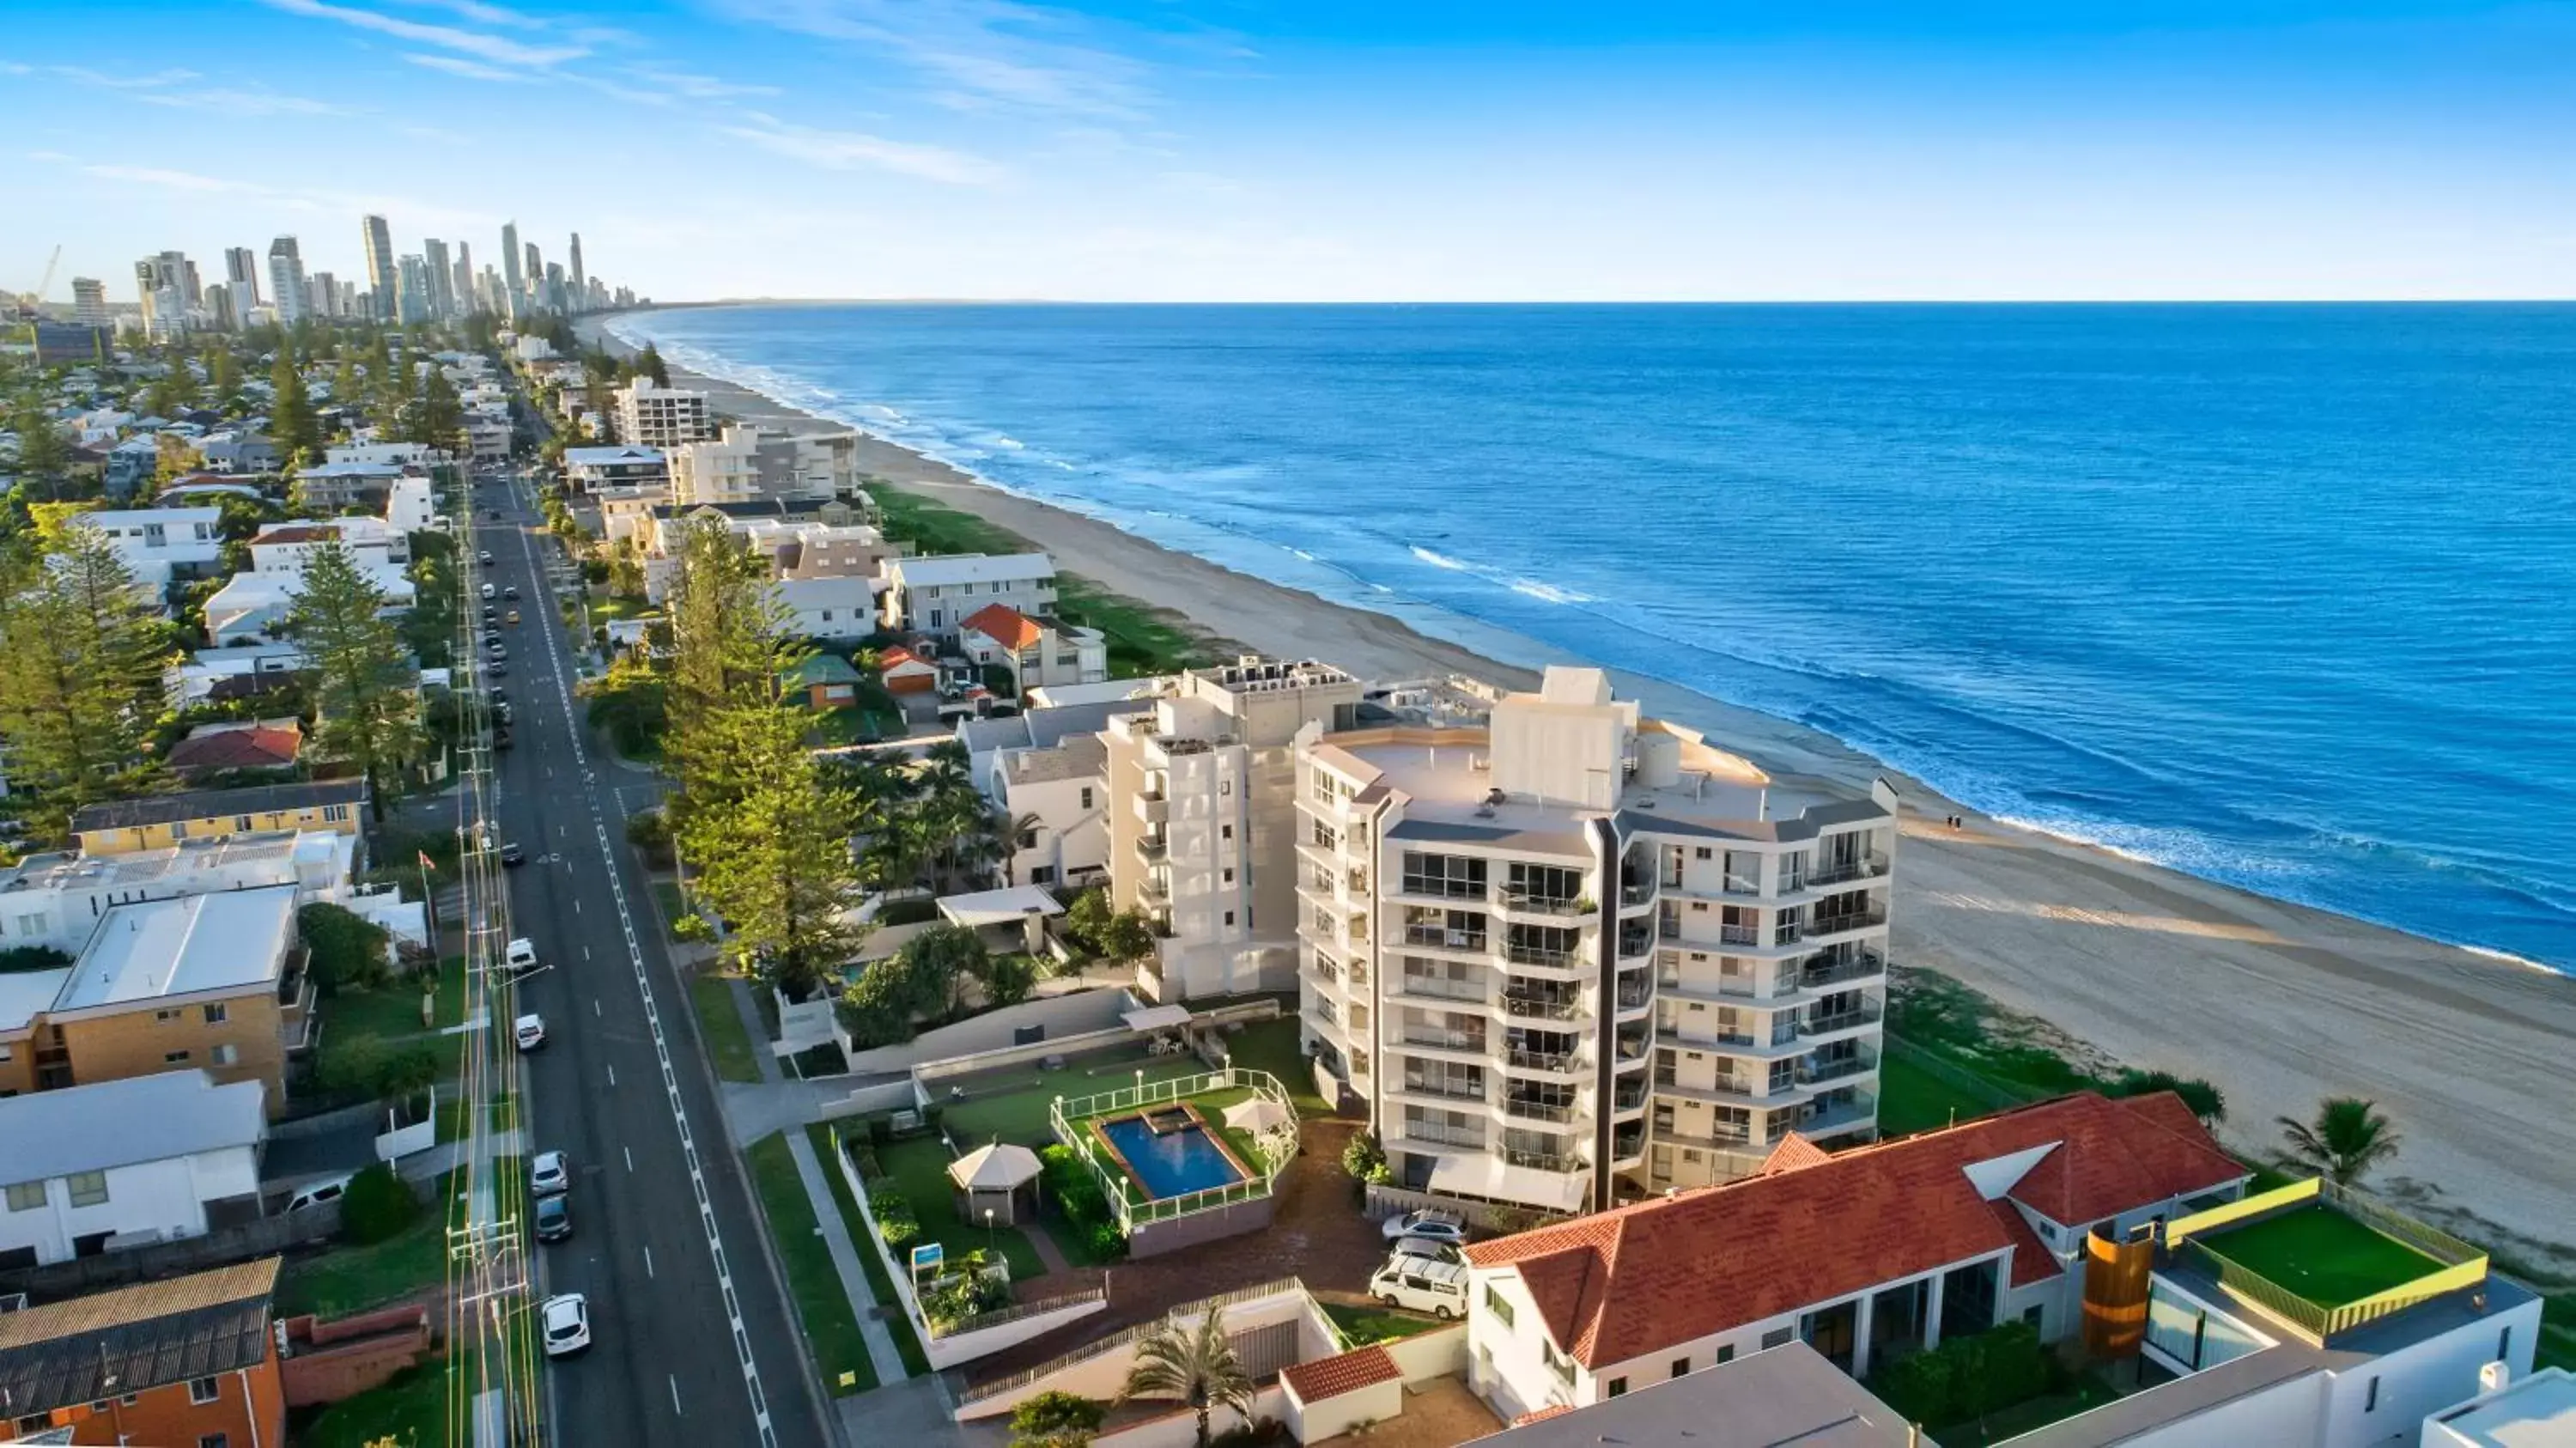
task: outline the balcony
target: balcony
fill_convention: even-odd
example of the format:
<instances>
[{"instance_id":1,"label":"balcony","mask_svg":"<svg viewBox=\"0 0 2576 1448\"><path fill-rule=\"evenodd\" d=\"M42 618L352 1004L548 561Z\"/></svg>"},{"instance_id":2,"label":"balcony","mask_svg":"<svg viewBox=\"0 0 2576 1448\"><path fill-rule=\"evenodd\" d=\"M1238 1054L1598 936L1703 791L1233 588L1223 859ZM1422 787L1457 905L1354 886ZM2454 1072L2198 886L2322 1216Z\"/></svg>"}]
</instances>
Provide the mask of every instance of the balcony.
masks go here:
<instances>
[{"instance_id":1,"label":"balcony","mask_svg":"<svg viewBox=\"0 0 2576 1448\"><path fill-rule=\"evenodd\" d=\"M1507 991L1502 999L1506 1015L1520 1019L1575 1020L1582 1015L1581 997L1569 994L1564 997Z\"/></svg>"},{"instance_id":2,"label":"balcony","mask_svg":"<svg viewBox=\"0 0 2576 1448\"><path fill-rule=\"evenodd\" d=\"M1821 1084L1864 1075L1877 1069L1879 1059L1873 1052L1858 1052L1848 1056L1820 1062L1801 1062L1797 1072L1797 1079L1801 1085Z\"/></svg>"},{"instance_id":3,"label":"balcony","mask_svg":"<svg viewBox=\"0 0 2576 1448\"><path fill-rule=\"evenodd\" d=\"M1482 903L1488 893L1482 882L1408 873L1400 876L1398 890L1402 895L1429 900Z\"/></svg>"},{"instance_id":4,"label":"balcony","mask_svg":"<svg viewBox=\"0 0 2576 1448\"><path fill-rule=\"evenodd\" d=\"M1883 1018L1883 1006L1874 1003L1856 1007L1811 1015L1801 1020L1799 1030L1802 1036L1813 1037L1877 1023Z\"/></svg>"},{"instance_id":5,"label":"balcony","mask_svg":"<svg viewBox=\"0 0 2576 1448\"><path fill-rule=\"evenodd\" d=\"M1833 1135L1856 1129L1874 1127L1876 1119L1876 1096L1854 1092L1851 1096L1834 1101L1812 1103L1799 1120L1797 1129L1811 1137Z\"/></svg>"},{"instance_id":6,"label":"balcony","mask_svg":"<svg viewBox=\"0 0 2576 1448\"><path fill-rule=\"evenodd\" d=\"M1403 943L1409 946L1485 954L1488 949L1489 936L1483 931L1456 930L1434 925L1407 924L1404 928Z\"/></svg>"},{"instance_id":7,"label":"balcony","mask_svg":"<svg viewBox=\"0 0 2576 1448\"><path fill-rule=\"evenodd\" d=\"M1136 841L1136 853L1143 860L1149 863L1160 862L1168 858L1169 850L1169 839L1146 836L1139 836Z\"/></svg>"},{"instance_id":8,"label":"balcony","mask_svg":"<svg viewBox=\"0 0 2576 1448\"><path fill-rule=\"evenodd\" d=\"M1148 824L1161 824L1167 821L1169 816L1169 805L1167 796L1159 790L1148 790L1135 796L1134 813L1137 819Z\"/></svg>"},{"instance_id":9,"label":"balcony","mask_svg":"<svg viewBox=\"0 0 2576 1448\"><path fill-rule=\"evenodd\" d=\"M1480 980L1406 973L1399 978L1399 993L1409 997L1472 1002L1480 1005L1486 1002L1488 995L1486 984Z\"/></svg>"},{"instance_id":10,"label":"balcony","mask_svg":"<svg viewBox=\"0 0 2576 1448\"><path fill-rule=\"evenodd\" d=\"M1724 944L1735 945L1758 946L1763 943L1760 930L1757 926L1741 925L1721 925L1719 929L1719 941Z\"/></svg>"},{"instance_id":11,"label":"balcony","mask_svg":"<svg viewBox=\"0 0 2576 1448\"><path fill-rule=\"evenodd\" d=\"M1758 897L1761 893L1759 878L1729 873L1723 877L1720 893L1742 897Z\"/></svg>"},{"instance_id":12,"label":"balcony","mask_svg":"<svg viewBox=\"0 0 2576 1448\"><path fill-rule=\"evenodd\" d=\"M1591 900L1583 896L1556 896L1540 895L1506 888L1496 892L1495 898L1500 907L1508 912L1556 917L1567 917L1594 913L1595 908Z\"/></svg>"},{"instance_id":13,"label":"balcony","mask_svg":"<svg viewBox=\"0 0 2576 1448\"><path fill-rule=\"evenodd\" d=\"M1578 952L1516 943L1506 945L1505 957L1512 964L1562 970L1578 969L1580 965Z\"/></svg>"},{"instance_id":14,"label":"balcony","mask_svg":"<svg viewBox=\"0 0 2576 1448\"><path fill-rule=\"evenodd\" d=\"M1483 1055L1487 1053L1487 1038L1483 1032L1457 1031L1415 1024L1403 1027L1395 1043L1405 1047L1459 1052Z\"/></svg>"},{"instance_id":15,"label":"balcony","mask_svg":"<svg viewBox=\"0 0 2576 1448\"><path fill-rule=\"evenodd\" d=\"M1168 904L1170 899L1170 889L1168 883L1160 879L1149 878L1139 886L1139 898L1149 906L1160 906Z\"/></svg>"},{"instance_id":16,"label":"balcony","mask_svg":"<svg viewBox=\"0 0 2576 1448\"><path fill-rule=\"evenodd\" d=\"M1564 1151L1540 1151L1508 1149L1500 1153L1506 1163L1512 1166L1548 1172L1569 1173L1587 1170L1587 1164L1581 1157Z\"/></svg>"},{"instance_id":17,"label":"balcony","mask_svg":"<svg viewBox=\"0 0 2576 1448\"><path fill-rule=\"evenodd\" d=\"M1829 952L1812 957L1799 973L1798 984L1801 990L1813 990L1884 975L1887 967L1885 954L1873 951L1863 951L1840 957Z\"/></svg>"},{"instance_id":18,"label":"balcony","mask_svg":"<svg viewBox=\"0 0 2576 1448\"><path fill-rule=\"evenodd\" d=\"M1503 1059L1508 1068L1545 1074L1574 1074L1582 1069L1579 1053L1570 1050L1560 1051L1514 1047L1506 1049Z\"/></svg>"},{"instance_id":19,"label":"balcony","mask_svg":"<svg viewBox=\"0 0 2576 1448\"><path fill-rule=\"evenodd\" d=\"M1811 937L1884 926L1889 916L1884 907L1874 906L1867 908L1826 913L1819 911L1810 920L1807 931Z\"/></svg>"},{"instance_id":20,"label":"balcony","mask_svg":"<svg viewBox=\"0 0 2576 1448\"><path fill-rule=\"evenodd\" d=\"M1624 959L1635 959L1649 956L1654 948L1657 932L1640 922L1632 924L1623 924L1618 935L1617 955Z\"/></svg>"},{"instance_id":21,"label":"balcony","mask_svg":"<svg viewBox=\"0 0 2576 1448\"><path fill-rule=\"evenodd\" d=\"M1623 1113L1642 1109L1650 1097L1646 1082L1640 1079L1631 1078L1618 1081L1613 1094L1613 1111Z\"/></svg>"},{"instance_id":22,"label":"balcony","mask_svg":"<svg viewBox=\"0 0 2576 1448\"><path fill-rule=\"evenodd\" d=\"M1808 888L1820 888L1852 881L1876 879L1884 876L1890 871L1890 856L1870 851L1855 860L1826 863L1807 874L1804 884Z\"/></svg>"},{"instance_id":23,"label":"balcony","mask_svg":"<svg viewBox=\"0 0 2576 1448\"><path fill-rule=\"evenodd\" d=\"M1507 1097L1503 1103L1505 1114L1514 1118L1556 1124L1570 1124L1576 1119L1573 1106L1561 1106L1517 1098Z\"/></svg>"},{"instance_id":24,"label":"balcony","mask_svg":"<svg viewBox=\"0 0 2576 1448\"><path fill-rule=\"evenodd\" d=\"M1444 1099L1484 1103L1487 1099L1486 1089L1481 1081L1472 1083L1445 1077L1432 1077L1409 1074L1403 1078L1400 1089L1407 1094Z\"/></svg>"},{"instance_id":25,"label":"balcony","mask_svg":"<svg viewBox=\"0 0 2576 1448\"><path fill-rule=\"evenodd\" d=\"M1402 1124L1402 1141L1481 1151L1486 1141L1482 1130L1474 1126L1453 1126L1407 1119Z\"/></svg>"},{"instance_id":26,"label":"balcony","mask_svg":"<svg viewBox=\"0 0 2576 1448\"><path fill-rule=\"evenodd\" d=\"M1620 905L1623 910L1654 904L1659 895L1659 887L1656 881L1650 878L1642 881L1623 882L1620 894Z\"/></svg>"}]
</instances>

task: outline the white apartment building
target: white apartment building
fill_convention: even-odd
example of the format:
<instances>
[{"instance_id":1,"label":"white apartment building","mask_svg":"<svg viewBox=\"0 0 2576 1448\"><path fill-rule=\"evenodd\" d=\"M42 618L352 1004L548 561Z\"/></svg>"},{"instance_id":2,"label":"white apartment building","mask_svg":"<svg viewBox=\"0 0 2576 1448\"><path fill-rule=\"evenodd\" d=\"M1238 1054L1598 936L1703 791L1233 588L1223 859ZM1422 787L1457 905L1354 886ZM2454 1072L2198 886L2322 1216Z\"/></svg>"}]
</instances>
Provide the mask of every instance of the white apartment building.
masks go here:
<instances>
[{"instance_id":1,"label":"white apartment building","mask_svg":"<svg viewBox=\"0 0 2576 1448\"><path fill-rule=\"evenodd\" d=\"M668 453L670 500L677 504L765 502L826 502L852 494L856 487L854 434L786 435L742 424L727 424L717 439L681 443Z\"/></svg>"},{"instance_id":2,"label":"white apartment building","mask_svg":"<svg viewBox=\"0 0 2576 1448\"><path fill-rule=\"evenodd\" d=\"M409 561L408 532L395 530L385 519L355 515L324 520L302 519L264 525L248 544L254 572L301 576L315 552L335 540L362 570L397 568ZM397 489L410 478L396 480Z\"/></svg>"},{"instance_id":3,"label":"white apartment building","mask_svg":"<svg viewBox=\"0 0 2576 1448\"><path fill-rule=\"evenodd\" d=\"M412 466L429 468L449 461L445 453L427 444L396 441L379 441L329 445L326 449L326 463L333 464Z\"/></svg>"},{"instance_id":4,"label":"white apartment building","mask_svg":"<svg viewBox=\"0 0 2576 1448\"><path fill-rule=\"evenodd\" d=\"M1558 1211L1598 1209L1626 1196L1741 1177L1792 1131L1835 1143L1865 1139L1874 1129L1896 797L1882 784L1869 799L1820 802L1778 819L1760 770L1614 698L1600 670L1550 667L1539 692L1504 696L1483 728L1395 726L1334 735L1317 728L1300 740L1298 879L1303 1030L1325 1068L1367 1104L1400 1186Z\"/></svg>"},{"instance_id":5,"label":"white apartment building","mask_svg":"<svg viewBox=\"0 0 2576 1448\"><path fill-rule=\"evenodd\" d=\"M888 559L883 566L888 587L884 597L883 623L891 629L955 638L965 618L996 602L1035 619L1053 616L1056 597L1056 571L1050 556L1042 552L1010 555L950 555Z\"/></svg>"},{"instance_id":6,"label":"white apartment building","mask_svg":"<svg viewBox=\"0 0 2576 1448\"><path fill-rule=\"evenodd\" d=\"M1155 960L1142 967L1141 987L1161 1003L1287 987L1298 979L1299 875L1291 863L1303 826L1295 804L1300 734L1351 726L1363 691L1359 681L1337 667L1309 660L1291 663L1248 656L1231 665L1185 672L1151 708L1110 718L1102 736L1108 752L1111 845L1108 864L1113 901L1120 909L1143 909L1166 929Z\"/></svg>"},{"instance_id":7,"label":"white apartment building","mask_svg":"<svg viewBox=\"0 0 2576 1448\"><path fill-rule=\"evenodd\" d=\"M79 515L75 521L97 529L111 541L120 557L142 583L161 585L182 574L195 575L213 570L220 560L223 544L220 529L221 509L208 507L94 511Z\"/></svg>"},{"instance_id":8,"label":"white apartment building","mask_svg":"<svg viewBox=\"0 0 2576 1448\"><path fill-rule=\"evenodd\" d=\"M265 642L283 623L302 587L304 572L299 568L271 571L253 570L235 574L225 586L205 602L205 615L210 642L218 649ZM391 615L409 610L417 589L399 565L363 564L361 570L386 598L385 614Z\"/></svg>"},{"instance_id":9,"label":"white apartment building","mask_svg":"<svg viewBox=\"0 0 2576 1448\"><path fill-rule=\"evenodd\" d=\"M395 480L389 493L384 522L390 533L407 541L410 533L432 529L438 516L433 486L429 478L418 474L407 474Z\"/></svg>"},{"instance_id":10,"label":"white apartment building","mask_svg":"<svg viewBox=\"0 0 2576 1448\"><path fill-rule=\"evenodd\" d=\"M614 393L617 440L623 444L656 448L668 454L685 444L716 437L705 392L658 387L649 377L639 377Z\"/></svg>"},{"instance_id":11,"label":"white apartment building","mask_svg":"<svg viewBox=\"0 0 2576 1448\"><path fill-rule=\"evenodd\" d=\"M0 1172L0 1269L52 1264L114 1248L191 1237L259 1214L260 1153L266 1134L263 1083L253 1080L220 1085L204 1070L176 1070L0 1099L0 1140L11 1144Z\"/></svg>"},{"instance_id":12,"label":"white apartment building","mask_svg":"<svg viewBox=\"0 0 2576 1448\"><path fill-rule=\"evenodd\" d=\"M79 953L108 910L117 905L290 885L296 887L296 906L329 902L354 910L415 944L428 944L418 901L404 903L397 888L353 885L356 836L331 830L242 834L117 855L39 854L0 872L0 948L46 947Z\"/></svg>"},{"instance_id":13,"label":"white apartment building","mask_svg":"<svg viewBox=\"0 0 2576 1448\"><path fill-rule=\"evenodd\" d=\"M668 464L664 454L656 448L628 444L615 446L568 448L562 454L568 483L576 492L592 493L608 487L659 487L667 482Z\"/></svg>"}]
</instances>

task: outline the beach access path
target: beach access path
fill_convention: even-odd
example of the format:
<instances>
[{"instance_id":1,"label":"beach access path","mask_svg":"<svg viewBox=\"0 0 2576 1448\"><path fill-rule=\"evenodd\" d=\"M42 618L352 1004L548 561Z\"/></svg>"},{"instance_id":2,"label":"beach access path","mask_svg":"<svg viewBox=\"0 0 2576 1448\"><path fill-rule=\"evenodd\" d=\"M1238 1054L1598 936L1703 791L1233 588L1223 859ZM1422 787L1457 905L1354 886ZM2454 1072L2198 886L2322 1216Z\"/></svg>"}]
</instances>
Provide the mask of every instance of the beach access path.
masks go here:
<instances>
[{"instance_id":1,"label":"beach access path","mask_svg":"<svg viewBox=\"0 0 2576 1448\"><path fill-rule=\"evenodd\" d=\"M2566 1205L2576 1199L2576 979L2261 896L1983 818L1821 733L1649 679L1613 671L1619 692L1769 769L1783 788L1856 792L1883 775L1907 801L1890 943L1899 962L1941 970L2014 1009L2042 1017L2124 1064L2210 1079L2228 1098L2222 1138L2258 1155L2278 1147L2277 1116L2306 1119L2329 1094L2373 1098L2404 1137L2403 1151L2369 1185L2437 1223L2538 1259L2550 1243L2570 1246L2559 1266L2576 1271L2576 1235ZM1584 661L1515 634L1455 620L1462 644L1431 638L1392 617L1347 607L1165 549L1100 521L988 487L951 467L863 433L861 472L984 518L1050 551L1060 567L1116 592L1182 613L1210 632L1263 654L1324 659L1377 682L1462 672L1516 688L1534 684L1536 665ZM705 387L718 410L786 429L847 431L733 384L672 367L675 385Z\"/></svg>"}]
</instances>

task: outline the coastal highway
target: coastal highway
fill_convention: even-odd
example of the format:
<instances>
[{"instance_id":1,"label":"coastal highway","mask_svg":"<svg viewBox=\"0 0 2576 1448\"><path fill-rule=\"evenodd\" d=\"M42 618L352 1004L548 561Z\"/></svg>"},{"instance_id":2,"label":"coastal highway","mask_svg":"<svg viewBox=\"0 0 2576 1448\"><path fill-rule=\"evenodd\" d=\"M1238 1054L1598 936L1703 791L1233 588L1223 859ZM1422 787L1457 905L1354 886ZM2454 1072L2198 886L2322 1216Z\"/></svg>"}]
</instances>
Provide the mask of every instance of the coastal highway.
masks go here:
<instances>
[{"instance_id":1,"label":"coastal highway","mask_svg":"<svg viewBox=\"0 0 2576 1448\"><path fill-rule=\"evenodd\" d=\"M530 1301L573 1290L587 1295L595 1346L586 1354L551 1364L545 1381L552 1444L817 1446L834 1442L739 1162L727 1136L687 995L670 960L625 836L625 814L656 796L655 781L592 754L570 694L577 672L540 561L556 548L513 485L476 487L467 545L495 555L483 578L521 595L493 601L504 619L515 606L525 622L502 626L515 748L496 755L499 835L526 851L527 863L509 871L515 933L532 939L545 970L520 982L517 1009L543 1015L549 1044L523 1059L528 1089L527 1151L566 1150L573 1168L571 1239L532 1247L536 1278Z\"/></svg>"}]
</instances>

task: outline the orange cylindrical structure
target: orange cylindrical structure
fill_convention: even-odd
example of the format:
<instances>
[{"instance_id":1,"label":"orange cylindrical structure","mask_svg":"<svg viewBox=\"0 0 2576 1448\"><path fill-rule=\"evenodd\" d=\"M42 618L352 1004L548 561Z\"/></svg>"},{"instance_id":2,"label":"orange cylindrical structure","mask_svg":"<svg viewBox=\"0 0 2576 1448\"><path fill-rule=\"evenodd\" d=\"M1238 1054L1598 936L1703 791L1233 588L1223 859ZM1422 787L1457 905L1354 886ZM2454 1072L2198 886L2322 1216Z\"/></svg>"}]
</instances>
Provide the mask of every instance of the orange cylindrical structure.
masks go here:
<instances>
[{"instance_id":1,"label":"orange cylindrical structure","mask_svg":"<svg viewBox=\"0 0 2576 1448\"><path fill-rule=\"evenodd\" d=\"M2101 1359L2133 1357L2139 1350L2145 1337L2155 1244L2151 1234L2140 1232L2130 1241L2116 1241L2098 1230L2088 1233L2083 1304L2083 1344L2088 1356Z\"/></svg>"}]
</instances>

